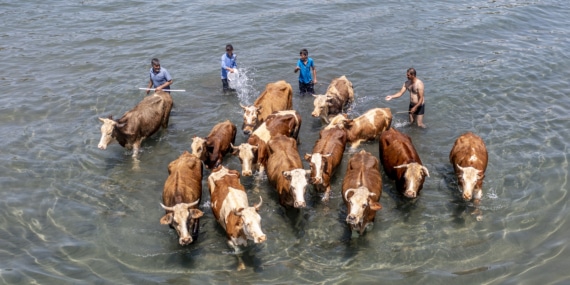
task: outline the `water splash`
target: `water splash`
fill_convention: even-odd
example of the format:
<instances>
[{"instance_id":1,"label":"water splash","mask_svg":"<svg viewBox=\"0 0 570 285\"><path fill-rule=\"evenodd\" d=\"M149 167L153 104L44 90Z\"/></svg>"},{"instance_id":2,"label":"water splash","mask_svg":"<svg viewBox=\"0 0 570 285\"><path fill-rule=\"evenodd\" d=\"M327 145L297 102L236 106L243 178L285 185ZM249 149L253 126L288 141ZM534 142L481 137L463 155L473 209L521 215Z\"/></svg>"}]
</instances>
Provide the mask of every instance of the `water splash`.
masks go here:
<instances>
[{"instance_id":1,"label":"water splash","mask_svg":"<svg viewBox=\"0 0 570 285\"><path fill-rule=\"evenodd\" d=\"M254 99L257 98L258 93L254 88L254 82L253 78L255 75L255 70L248 68L238 68L236 75L232 78L234 79L229 81L230 88L235 89L238 97L241 103L245 105L249 105L253 103Z\"/></svg>"},{"instance_id":2,"label":"water splash","mask_svg":"<svg viewBox=\"0 0 570 285\"><path fill-rule=\"evenodd\" d=\"M487 193L487 197L491 199L497 199L498 197L497 193L496 195L496 190L494 188L490 188L489 191L489 193Z\"/></svg>"}]
</instances>

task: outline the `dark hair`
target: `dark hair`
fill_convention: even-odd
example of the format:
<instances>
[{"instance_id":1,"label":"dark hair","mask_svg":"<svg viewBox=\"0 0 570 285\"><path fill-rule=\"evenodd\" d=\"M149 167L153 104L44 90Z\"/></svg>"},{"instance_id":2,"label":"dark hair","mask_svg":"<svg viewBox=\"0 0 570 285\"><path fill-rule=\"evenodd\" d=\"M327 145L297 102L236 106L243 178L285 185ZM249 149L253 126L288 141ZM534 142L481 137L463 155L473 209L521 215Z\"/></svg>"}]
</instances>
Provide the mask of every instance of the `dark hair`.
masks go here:
<instances>
[{"instance_id":1,"label":"dark hair","mask_svg":"<svg viewBox=\"0 0 570 285\"><path fill-rule=\"evenodd\" d=\"M407 74L408 73L415 77L416 75L416 70L414 68L410 68L407 70Z\"/></svg>"},{"instance_id":2,"label":"dark hair","mask_svg":"<svg viewBox=\"0 0 570 285\"><path fill-rule=\"evenodd\" d=\"M308 55L308 50L304 48L305 49L301 49L300 52L300 54L304 55Z\"/></svg>"},{"instance_id":3,"label":"dark hair","mask_svg":"<svg viewBox=\"0 0 570 285\"><path fill-rule=\"evenodd\" d=\"M228 49L233 50L233 48L232 44L227 44L226 47L226 51Z\"/></svg>"},{"instance_id":4,"label":"dark hair","mask_svg":"<svg viewBox=\"0 0 570 285\"><path fill-rule=\"evenodd\" d=\"M158 58L153 58L151 61L151 63L153 66L156 65L160 65L160 62Z\"/></svg>"}]
</instances>

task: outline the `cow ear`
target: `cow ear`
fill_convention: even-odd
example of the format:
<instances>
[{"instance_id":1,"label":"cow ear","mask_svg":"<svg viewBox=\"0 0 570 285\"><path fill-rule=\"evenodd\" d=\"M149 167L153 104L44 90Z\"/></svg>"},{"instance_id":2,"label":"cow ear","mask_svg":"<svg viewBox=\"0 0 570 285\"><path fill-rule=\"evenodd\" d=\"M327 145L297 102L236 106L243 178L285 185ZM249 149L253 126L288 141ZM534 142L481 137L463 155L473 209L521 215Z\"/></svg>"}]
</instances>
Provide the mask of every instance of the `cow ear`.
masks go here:
<instances>
[{"instance_id":1,"label":"cow ear","mask_svg":"<svg viewBox=\"0 0 570 285\"><path fill-rule=\"evenodd\" d=\"M263 106L260 106L256 108L257 113L260 113Z\"/></svg>"},{"instance_id":2,"label":"cow ear","mask_svg":"<svg viewBox=\"0 0 570 285\"><path fill-rule=\"evenodd\" d=\"M290 179L291 179L291 175L290 171L283 171L282 173L285 178Z\"/></svg>"},{"instance_id":3,"label":"cow ear","mask_svg":"<svg viewBox=\"0 0 570 285\"><path fill-rule=\"evenodd\" d=\"M307 153L304 155L304 159L310 162L312 155Z\"/></svg>"},{"instance_id":4,"label":"cow ear","mask_svg":"<svg viewBox=\"0 0 570 285\"><path fill-rule=\"evenodd\" d=\"M370 201L369 204L371 210L377 211L382 209L382 205L378 202L376 202Z\"/></svg>"},{"instance_id":5,"label":"cow ear","mask_svg":"<svg viewBox=\"0 0 570 285\"><path fill-rule=\"evenodd\" d=\"M196 219L197 219L203 216L203 212L201 210L197 209L190 209L189 211L191 218Z\"/></svg>"},{"instance_id":6,"label":"cow ear","mask_svg":"<svg viewBox=\"0 0 570 285\"><path fill-rule=\"evenodd\" d=\"M102 122L104 123L105 121L105 119L100 117L98 119Z\"/></svg>"},{"instance_id":7,"label":"cow ear","mask_svg":"<svg viewBox=\"0 0 570 285\"><path fill-rule=\"evenodd\" d=\"M169 214L165 214L160 220L160 223L164 225L168 225L172 223L173 218L173 214L171 213L167 213Z\"/></svg>"}]
</instances>

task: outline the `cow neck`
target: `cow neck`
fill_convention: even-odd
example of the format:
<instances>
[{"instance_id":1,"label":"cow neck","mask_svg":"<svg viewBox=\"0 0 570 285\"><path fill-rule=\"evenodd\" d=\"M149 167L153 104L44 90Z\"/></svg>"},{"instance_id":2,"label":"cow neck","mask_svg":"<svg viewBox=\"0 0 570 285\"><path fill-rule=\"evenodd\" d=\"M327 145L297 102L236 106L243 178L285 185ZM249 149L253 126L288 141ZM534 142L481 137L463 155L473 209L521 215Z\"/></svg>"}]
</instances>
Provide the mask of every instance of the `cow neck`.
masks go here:
<instances>
[{"instance_id":1,"label":"cow neck","mask_svg":"<svg viewBox=\"0 0 570 285\"><path fill-rule=\"evenodd\" d=\"M118 126L115 126L113 130L112 138L113 137L122 147L126 147L124 146L127 145L128 141L128 135L123 132Z\"/></svg>"}]
</instances>

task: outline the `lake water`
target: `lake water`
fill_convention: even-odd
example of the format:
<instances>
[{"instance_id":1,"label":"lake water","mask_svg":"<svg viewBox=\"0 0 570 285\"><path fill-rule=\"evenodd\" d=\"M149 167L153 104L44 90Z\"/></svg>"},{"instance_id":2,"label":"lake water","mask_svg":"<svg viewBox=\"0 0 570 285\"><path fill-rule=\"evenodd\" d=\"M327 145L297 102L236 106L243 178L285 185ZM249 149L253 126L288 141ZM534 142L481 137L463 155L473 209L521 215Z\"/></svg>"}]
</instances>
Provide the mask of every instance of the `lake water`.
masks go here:
<instances>
[{"instance_id":1,"label":"lake water","mask_svg":"<svg viewBox=\"0 0 570 285\"><path fill-rule=\"evenodd\" d=\"M569 8L566 1L465 1L351 1L329 0L299 1L3 1L0 5L0 54L5 72L0 76L0 130L3 136L0 151L0 284L370 284L562 284L570 282L569 263L568 151L570 54ZM374 107L390 107L393 113L407 111L408 95L388 102L383 99L401 88L408 67L414 67L425 84L427 130L408 125L406 114L395 114L393 126L410 136L430 174L420 198L409 202L395 194L393 182L383 175L382 210L377 213L374 228L361 237L351 237L344 221L346 213L339 190L352 151L347 150L333 180L333 192L328 205L309 187L307 208L300 213L283 211L268 180L242 176L251 204L264 197L260 213L267 242L249 246L242 255L248 269L236 272L237 262L210 210L205 170L200 239L186 247L179 246L175 231L158 223L164 212L159 204L169 162L189 148L192 136L206 136L215 123L229 119L241 128L241 104L251 104L268 83L283 79L291 83L295 91L293 106L302 116L300 155L311 151L323 124L311 116L312 96L299 97L294 69L301 48L307 48L317 67L317 93L324 93L332 78L345 75L353 82L356 100L349 113L353 118ZM97 148L100 135L98 117L120 116L138 103L146 95L137 88L147 86L150 59L157 56L174 77L173 88L187 91L172 93L175 104L169 126L145 141L137 170L129 152L115 143L104 151ZM462 202L448 157L455 138L468 130L479 134L487 144L489 159L481 205L483 220L475 220L472 203ZM226 43L232 43L244 81L237 94L222 94L219 61ZM378 142L368 142L359 147L378 156ZM238 158L227 156L224 165L241 170ZM247 140L240 131L235 139L238 144Z\"/></svg>"}]
</instances>

